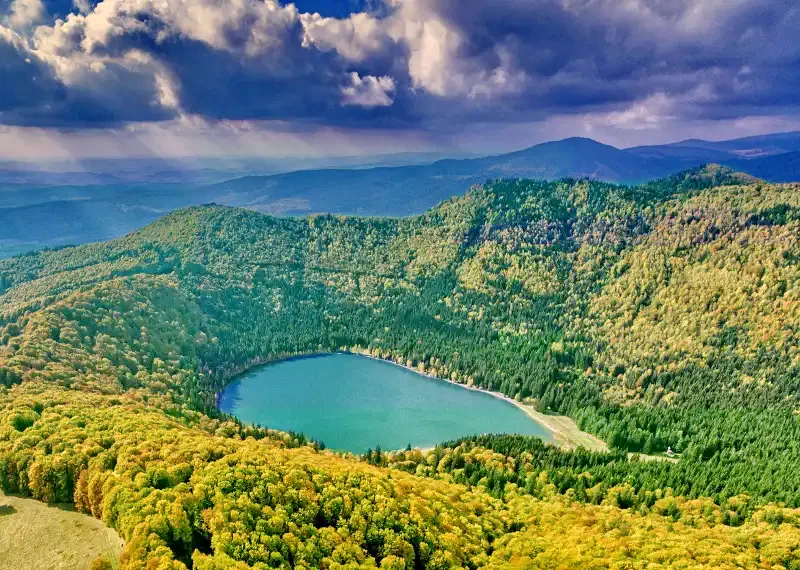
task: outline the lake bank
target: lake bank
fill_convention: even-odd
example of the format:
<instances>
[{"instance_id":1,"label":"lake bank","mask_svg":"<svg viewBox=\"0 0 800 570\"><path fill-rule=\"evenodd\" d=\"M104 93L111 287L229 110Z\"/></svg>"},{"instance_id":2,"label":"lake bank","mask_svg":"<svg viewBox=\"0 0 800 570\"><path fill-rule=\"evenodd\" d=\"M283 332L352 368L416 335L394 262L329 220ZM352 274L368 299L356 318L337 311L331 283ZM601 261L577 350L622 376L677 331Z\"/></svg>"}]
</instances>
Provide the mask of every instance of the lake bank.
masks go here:
<instances>
[{"instance_id":1,"label":"lake bank","mask_svg":"<svg viewBox=\"0 0 800 570\"><path fill-rule=\"evenodd\" d=\"M580 446L593 451L608 451L608 446L604 441L597 437L581 430L573 420L567 416L545 414L535 409L533 405L520 402L500 392L487 390L482 388L461 383L422 372L399 362L389 359L382 358L366 353L349 351L345 353L358 355L392 364L434 380L445 382L465 389L480 392L509 403L520 409L532 419L550 432L556 444L565 449L574 449Z\"/></svg>"},{"instance_id":2,"label":"lake bank","mask_svg":"<svg viewBox=\"0 0 800 570\"><path fill-rule=\"evenodd\" d=\"M522 411L532 420L549 432L553 443L565 449L574 449L580 446L593 451L608 451L608 446L604 441L597 437L581 430L573 420L567 416L541 413L532 404L520 402L504 394L461 383L424 372L392 359L375 356L366 351L352 350L342 350L333 352L310 352L269 359L256 360L232 374L226 386L236 379L265 366L305 359L319 358L336 354L355 355L381 362L388 363L427 378L449 384L464 389L482 393L510 404ZM217 396L217 407L220 405L221 391Z\"/></svg>"},{"instance_id":3,"label":"lake bank","mask_svg":"<svg viewBox=\"0 0 800 570\"><path fill-rule=\"evenodd\" d=\"M487 433L504 433L536 436L547 442L556 443L553 433L512 402L480 390L464 390L457 384L440 380L385 360L347 352L338 352L276 362L256 368L229 383L218 398L220 411L252 425L265 425L281 431L302 433L333 450L365 453L369 448L399 449L408 447L427 448L442 442Z\"/></svg>"}]
</instances>

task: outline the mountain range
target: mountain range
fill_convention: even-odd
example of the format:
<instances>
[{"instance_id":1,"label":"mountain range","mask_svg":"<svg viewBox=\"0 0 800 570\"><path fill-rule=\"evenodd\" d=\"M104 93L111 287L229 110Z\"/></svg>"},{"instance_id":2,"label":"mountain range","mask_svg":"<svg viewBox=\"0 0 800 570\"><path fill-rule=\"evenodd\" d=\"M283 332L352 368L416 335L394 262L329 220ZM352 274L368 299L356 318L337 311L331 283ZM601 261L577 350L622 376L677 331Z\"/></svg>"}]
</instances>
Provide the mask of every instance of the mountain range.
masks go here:
<instances>
[{"instance_id":1,"label":"mountain range","mask_svg":"<svg viewBox=\"0 0 800 570\"><path fill-rule=\"evenodd\" d=\"M41 247L91 242L117 237L144 225L176 208L205 203L239 206L275 215L308 215L314 212L371 216L405 216L419 213L450 197L465 193L471 186L495 179L522 178L550 179L583 178L630 184L651 180L703 164L718 163L771 182L800 181L800 132L788 132L724 141L685 140L672 144L621 149L586 138L572 138L540 144L520 151L478 158L446 159L425 163L433 155L419 154L373 160L375 164L402 164L371 167L368 160L358 167L309 169L254 176L257 166L253 160L203 171L196 161L180 163L171 170L159 161L162 175L147 175L147 161L121 174L112 174L114 163L98 161L87 165L98 169L94 174L85 172L79 177L64 172L64 184L55 184L59 175L52 167L43 176L26 178L17 170L0 169L0 256ZM303 168L303 163L293 159L286 167ZM112 184L87 183L105 180L129 180ZM279 166L270 163L269 169L280 170ZM422 164L404 164L416 160Z\"/></svg>"},{"instance_id":2,"label":"mountain range","mask_svg":"<svg viewBox=\"0 0 800 570\"><path fill-rule=\"evenodd\" d=\"M800 356L800 185L764 183L725 167L697 168L637 186L582 180L503 180L481 185L418 216L373 218L353 216L278 217L213 204L180 209L118 240L0 259L0 505L7 494L71 505L117 532L123 545L119 564L93 563L89 570L256 570L302 568L384 570L645 568L649 569L800 569ZM342 364L323 363L313 385L287 373L285 396L249 400L266 411L294 400L326 420L302 433L283 433L272 419L268 429L219 413L219 393L255 364L342 351L391 361L429 376L502 395L554 430L555 447L537 438L505 434L469 436L425 449L392 450L370 427L373 417L397 430L398 405L441 420L412 385L356 405ZM374 440L362 456L334 453L321 440L325 425ZM472 419L478 407L442 398L432 404ZM51 565L9 566L1 552L20 532L0 530L0 567L29 570ZM324 389L329 398L314 402L308 392ZM344 421L327 421L344 411Z\"/></svg>"}]
</instances>

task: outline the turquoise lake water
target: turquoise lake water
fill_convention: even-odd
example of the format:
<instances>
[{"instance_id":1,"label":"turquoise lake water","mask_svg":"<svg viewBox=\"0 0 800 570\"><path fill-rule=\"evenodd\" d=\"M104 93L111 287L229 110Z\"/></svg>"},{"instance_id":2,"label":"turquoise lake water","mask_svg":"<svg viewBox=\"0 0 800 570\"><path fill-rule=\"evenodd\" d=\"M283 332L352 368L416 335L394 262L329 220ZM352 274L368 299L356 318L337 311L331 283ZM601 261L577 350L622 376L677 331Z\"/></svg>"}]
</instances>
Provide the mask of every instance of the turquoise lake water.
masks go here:
<instances>
[{"instance_id":1,"label":"turquoise lake water","mask_svg":"<svg viewBox=\"0 0 800 570\"><path fill-rule=\"evenodd\" d=\"M389 363L354 355L332 354L321 356L286 360L255 369L231 382L220 395L219 407L224 412L232 414L245 422L281 430L301 432L333 449L361 453L378 445L385 450L405 448L409 444L413 447L426 448L447 440L481 433L511 433L537 436L552 442L551 433L512 404L486 394L433 379Z\"/></svg>"}]
</instances>

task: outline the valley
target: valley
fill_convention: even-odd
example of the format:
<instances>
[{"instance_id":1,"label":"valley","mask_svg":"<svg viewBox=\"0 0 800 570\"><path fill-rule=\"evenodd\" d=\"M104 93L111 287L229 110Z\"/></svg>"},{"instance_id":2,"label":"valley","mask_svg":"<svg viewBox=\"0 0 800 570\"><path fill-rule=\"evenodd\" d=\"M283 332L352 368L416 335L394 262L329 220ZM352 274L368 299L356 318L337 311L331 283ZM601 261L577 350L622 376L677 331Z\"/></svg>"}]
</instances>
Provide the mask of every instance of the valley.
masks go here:
<instances>
[{"instance_id":1,"label":"valley","mask_svg":"<svg viewBox=\"0 0 800 570\"><path fill-rule=\"evenodd\" d=\"M553 435L512 405L487 394L467 390L384 362L355 355L333 354L283 361L255 369L229 383L220 395L219 409L246 422L305 434L332 449L361 454L372 448L398 450L408 447L432 449L439 442L482 433L512 433L529 435L552 441Z\"/></svg>"},{"instance_id":2,"label":"valley","mask_svg":"<svg viewBox=\"0 0 800 570\"><path fill-rule=\"evenodd\" d=\"M800 0L633 0L0 0L0 570L800 570L800 20Z\"/></svg>"},{"instance_id":3,"label":"valley","mask_svg":"<svg viewBox=\"0 0 800 570\"><path fill-rule=\"evenodd\" d=\"M445 159L430 154L403 155L374 164L369 161L358 167L343 159L330 166L319 160L285 161L284 171L274 173L274 163L266 174L255 159L224 162L215 170L197 178L197 161L175 161L173 177L159 177L144 168L149 162L138 165L126 180L111 183L114 164L88 162L84 168L99 168L99 173L75 178L68 173L21 179L0 174L0 257L19 252L15 245L21 242L28 248L59 247L116 238L141 227L179 208L209 203L246 208L271 215L300 216L323 213L363 216L414 216L455 195L462 195L472 186L498 179L521 178L548 179L571 178L631 184L639 184L710 163L719 163L768 181L783 182L800 181L800 133L790 132L717 142L692 140L670 144L622 149L579 137L543 143L515 152L475 158ZM168 173L169 163L160 165ZM186 176L177 175L185 168Z\"/></svg>"},{"instance_id":4,"label":"valley","mask_svg":"<svg viewBox=\"0 0 800 570\"><path fill-rule=\"evenodd\" d=\"M798 327L800 194L797 185L768 184L717 166L631 187L593 181L501 180L475 188L414 218L368 218L322 215L299 219L267 216L250 210L209 205L179 210L119 240L24 255L0 261L0 488L48 502L69 502L117 531L125 543L122 567L197 568L363 565L443 567L565 564L572 567L658 561L662 566L719 568L736 562L748 568L792 567L798 560L800 481L798 477ZM534 406L536 413L565 415L609 447L562 449L533 436L461 434L430 449L340 456L301 433L262 428L218 412L216 395L240 372L256 364L315 352L358 352L398 362L423 373L506 395ZM679 462L640 460L639 454L659 456L669 449L680 455ZM287 376L282 399L290 398L294 385Z\"/></svg>"}]
</instances>

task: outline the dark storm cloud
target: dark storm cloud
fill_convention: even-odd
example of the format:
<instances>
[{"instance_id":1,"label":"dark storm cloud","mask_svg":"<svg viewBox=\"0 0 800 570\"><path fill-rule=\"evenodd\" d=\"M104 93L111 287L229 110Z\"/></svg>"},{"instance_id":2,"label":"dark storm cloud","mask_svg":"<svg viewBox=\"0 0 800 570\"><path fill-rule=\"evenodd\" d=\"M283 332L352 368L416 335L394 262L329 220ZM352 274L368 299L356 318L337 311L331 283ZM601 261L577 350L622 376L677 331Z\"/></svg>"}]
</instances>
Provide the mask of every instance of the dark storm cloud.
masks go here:
<instances>
[{"instance_id":1,"label":"dark storm cloud","mask_svg":"<svg viewBox=\"0 0 800 570\"><path fill-rule=\"evenodd\" d=\"M101 3L46 0L43 18L36 0L14 0L0 30L17 42L1 44L0 80L15 91L0 98L4 111L0 121L7 123L84 126L167 119L185 115L217 119L271 119L332 125L429 126L457 121L537 120L552 114L606 113L615 125L658 124L657 115L712 119L797 111L796 86L800 84L800 1L752 0L387 0L383 3L343 0L328 3L309 0L286 6L271 0L106 0Z\"/></svg>"},{"instance_id":2,"label":"dark storm cloud","mask_svg":"<svg viewBox=\"0 0 800 570\"><path fill-rule=\"evenodd\" d=\"M57 127L95 127L128 122L157 121L175 118L178 114L175 108L161 104L159 86L150 66L140 66L126 62L109 61L103 64L101 69L81 69L82 78L67 88L60 88L61 97L40 106L24 105L0 117L6 124L22 126Z\"/></svg>"},{"instance_id":3,"label":"dark storm cloud","mask_svg":"<svg viewBox=\"0 0 800 570\"><path fill-rule=\"evenodd\" d=\"M686 0L622 2L611 0L468 2L440 0L433 3L420 1L414 8L422 13L435 13L466 40L451 54L449 70L474 69L472 85L481 79L481 70L503 70L510 76L517 74L523 87L506 94L505 101L514 111L581 112L638 101L661 92L681 104L683 113L714 119L732 105L745 114L799 103L796 88L800 83L800 3L793 1Z\"/></svg>"},{"instance_id":4,"label":"dark storm cloud","mask_svg":"<svg viewBox=\"0 0 800 570\"><path fill-rule=\"evenodd\" d=\"M29 52L22 38L7 30L0 28L0 97L0 122L6 114L29 108L34 108L58 102L64 95L63 87L55 78L50 68L36 56Z\"/></svg>"}]
</instances>

